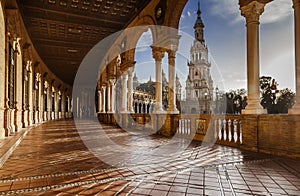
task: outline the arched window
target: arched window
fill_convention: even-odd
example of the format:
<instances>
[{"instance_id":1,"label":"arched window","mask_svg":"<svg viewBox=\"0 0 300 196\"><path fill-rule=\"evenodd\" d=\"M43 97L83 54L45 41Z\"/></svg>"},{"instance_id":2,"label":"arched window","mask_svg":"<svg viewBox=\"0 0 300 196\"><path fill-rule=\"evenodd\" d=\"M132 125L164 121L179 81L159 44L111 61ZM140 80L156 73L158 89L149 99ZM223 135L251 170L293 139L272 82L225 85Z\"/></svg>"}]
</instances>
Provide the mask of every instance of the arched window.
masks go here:
<instances>
[{"instance_id":1,"label":"arched window","mask_svg":"<svg viewBox=\"0 0 300 196\"><path fill-rule=\"evenodd\" d=\"M195 114L196 112L196 108L192 108L191 111L192 114Z\"/></svg>"}]
</instances>

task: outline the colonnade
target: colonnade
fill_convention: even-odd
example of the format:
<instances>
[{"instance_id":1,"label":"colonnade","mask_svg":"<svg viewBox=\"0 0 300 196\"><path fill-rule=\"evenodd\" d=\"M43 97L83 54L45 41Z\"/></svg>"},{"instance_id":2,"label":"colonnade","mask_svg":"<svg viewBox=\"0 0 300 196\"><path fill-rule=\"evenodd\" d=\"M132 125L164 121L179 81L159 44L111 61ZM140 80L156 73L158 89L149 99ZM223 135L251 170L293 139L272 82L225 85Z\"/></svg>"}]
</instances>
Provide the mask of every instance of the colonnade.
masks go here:
<instances>
[{"instance_id":1,"label":"colonnade","mask_svg":"<svg viewBox=\"0 0 300 196\"><path fill-rule=\"evenodd\" d=\"M53 74L41 60L27 35L26 30L22 24L21 17L18 9L3 8L0 2L0 83L1 87L0 94L0 139L10 136L24 128L29 126L50 120L71 117L71 95L70 93L71 87L63 82Z\"/></svg>"},{"instance_id":2,"label":"colonnade","mask_svg":"<svg viewBox=\"0 0 300 196\"><path fill-rule=\"evenodd\" d=\"M156 80L155 93L155 106L152 112L158 114L164 113L177 114L179 112L176 106L176 102L175 67L175 59L177 47L173 50L168 47L164 48L162 47L158 47L155 44L151 45L153 58L155 62L155 68L156 72L155 76ZM100 81L100 85L98 87L98 113L111 113L115 112L126 113L133 113L137 111L134 107L133 90L133 74L135 63L132 59L123 59L124 61L120 67L126 67L126 69L122 71L117 79L109 79L109 81ZM162 60L166 51L168 54L168 68L169 72L168 77L169 83L168 100L168 107L166 111L163 110L162 103ZM120 97L116 96L111 96L116 94L116 84L117 80L120 80ZM117 101L120 103L120 108L117 112L115 109ZM110 64L110 66L118 66L115 64ZM115 75L107 77L115 78ZM179 39L177 36L177 43Z\"/></svg>"},{"instance_id":3,"label":"colonnade","mask_svg":"<svg viewBox=\"0 0 300 196\"><path fill-rule=\"evenodd\" d=\"M21 47L21 38L15 37L9 37L12 35L8 33L8 42L6 46L8 51L10 51L9 57L6 62L7 65L4 80L5 84L7 84L7 88L5 88L4 98L5 102L4 107L4 131L1 132L1 138L12 134L19 131L23 128L46 121L64 118L71 117L71 99L69 95L67 95L65 89L61 88L62 85L56 84L54 86L55 79L49 77L47 72L42 75L40 71L41 69L39 63L32 61L34 61L28 51L28 48ZM52 85L49 81L52 81Z\"/></svg>"}]
</instances>

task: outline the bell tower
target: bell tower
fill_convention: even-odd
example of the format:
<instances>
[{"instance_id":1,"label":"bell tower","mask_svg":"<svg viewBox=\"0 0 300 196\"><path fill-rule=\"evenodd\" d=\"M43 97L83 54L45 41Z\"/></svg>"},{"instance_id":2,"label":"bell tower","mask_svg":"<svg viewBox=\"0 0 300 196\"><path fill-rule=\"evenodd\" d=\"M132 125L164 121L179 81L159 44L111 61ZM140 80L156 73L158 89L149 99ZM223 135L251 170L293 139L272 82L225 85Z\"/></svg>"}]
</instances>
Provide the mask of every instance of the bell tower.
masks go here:
<instances>
[{"instance_id":1,"label":"bell tower","mask_svg":"<svg viewBox=\"0 0 300 196\"><path fill-rule=\"evenodd\" d=\"M204 43L205 42L204 37L204 24L201 18L200 4L200 0L198 0L198 4L197 17L194 27L194 32L195 40L200 41L202 43Z\"/></svg>"}]
</instances>

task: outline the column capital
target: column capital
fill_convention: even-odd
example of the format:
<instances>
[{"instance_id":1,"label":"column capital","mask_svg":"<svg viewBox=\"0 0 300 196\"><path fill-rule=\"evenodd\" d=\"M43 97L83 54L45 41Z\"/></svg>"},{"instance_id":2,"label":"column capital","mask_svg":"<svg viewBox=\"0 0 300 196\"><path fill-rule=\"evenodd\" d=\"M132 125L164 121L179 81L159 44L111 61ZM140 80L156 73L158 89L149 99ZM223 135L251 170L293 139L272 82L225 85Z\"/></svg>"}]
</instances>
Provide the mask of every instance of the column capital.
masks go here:
<instances>
[{"instance_id":1,"label":"column capital","mask_svg":"<svg viewBox=\"0 0 300 196\"><path fill-rule=\"evenodd\" d=\"M106 90L106 86L104 85L102 86L101 87L102 90Z\"/></svg>"},{"instance_id":2,"label":"column capital","mask_svg":"<svg viewBox=\"0 0 300 196\"><path fill-rule=\"evenodd\" d=\"M170 50L166 51L168 52L168 58L170 59L171 58L175 58L176 56L176 50Z\"/></svg>"},{"instance_id":3,"label":"column capital","mask_svg":"<svg viewBox=\"0 0 300 196\"><path fill-rule=\"evenodd\" d=\"M26 63L25 67L26 65L26 69L28 72L32 72L32 61L31 60L27 60Z\"/></svg>"},{"instance_id":4,"label":"column capital","mask_svg":"<svg viewBox=\"0 0 300 196\"><path fill-rule=\"evenodd\" d=\"M300 0L293 0L293 6L294 10L296 7L300 7Z\"/></svg>"},{"instance_id":5,"label":"column capital","mask_svg":"<svg viewBox=\"0 0 300 196\"><path fill-rule=\"evenodd\" d=\"M163 59L165 51L166 50L160 47L152 46L151 45L152 50L152 54L154 59L156 60L154 61L161 61Z\"/></svg>"},{"instance_id":6,"label":"column capital","mask_svg":"<svg viewBox=\"0 0 300 196\"><path fill-rule=\"evenodd\" d=\"M246 19L247 24L251 22L259 22L259 18L260 16L264 11L264 9L265 3L257 2L258 1L254 1L246 5L240 7L241 13L241 15L245 17Z\"/></svg>"},{"instance_id":7,"label":"column capital","mask_svg":"<svg viewBox=\"0 0 300 196\"><path fill-rule=\"evenodd\" d=\"M109 78L109 82L111 86L114 86L116 81L116 79L115 78L111 78L110 80Z\"/></svg>"},{"instance_id":8,"label":"column capital","mask_svg":"<svg viewBox=\"0 0 300 196\"><path fill-rule=\"evenodd\" d=\"M129 67L127 71L128 77L131 77L134 70L134 67Z\"/></svg>"}]
</instances>

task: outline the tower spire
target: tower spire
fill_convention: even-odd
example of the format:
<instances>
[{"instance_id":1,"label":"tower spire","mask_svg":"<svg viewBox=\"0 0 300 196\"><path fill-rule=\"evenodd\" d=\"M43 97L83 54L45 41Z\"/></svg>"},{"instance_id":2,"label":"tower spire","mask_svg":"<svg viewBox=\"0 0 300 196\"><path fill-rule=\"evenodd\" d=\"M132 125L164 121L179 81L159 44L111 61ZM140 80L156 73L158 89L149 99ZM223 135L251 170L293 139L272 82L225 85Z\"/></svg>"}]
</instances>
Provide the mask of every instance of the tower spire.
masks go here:
<instances>
[{"instance_id":1,"label":"tower spire","mask_svg":"<svg viewBox=\"0 0 300 196\"><path fill-rule=\"evenodd\" d=\"M195 35L195 39L203 43L204 43L204 37L203 32L204 26L203 22L201 18L200 4L200 0L198 0L198 4L197 17L194 27L195 33L194 31Z\"/></svg>"},{"instance_id":2,"label":"tower spire","mask_svg":"<svg viewBox=\"0 0 300 196\"><path fill-rule=\"evenodd\" d=\"M200 7L200 0L198 0L198 8L197 12L198 18L199 18L201 14Z\"/></svg>"}]
</instances>

